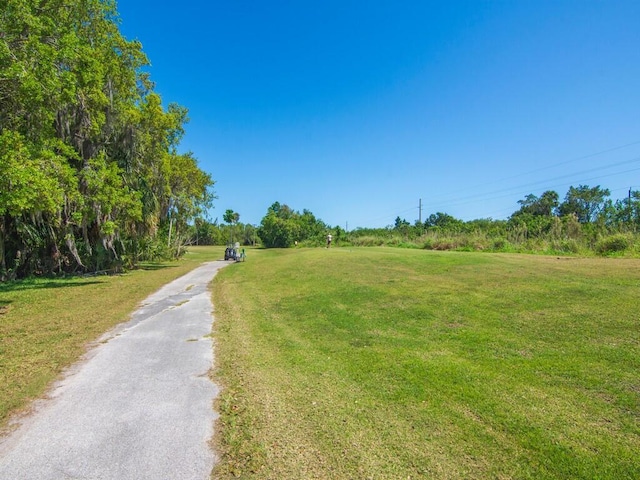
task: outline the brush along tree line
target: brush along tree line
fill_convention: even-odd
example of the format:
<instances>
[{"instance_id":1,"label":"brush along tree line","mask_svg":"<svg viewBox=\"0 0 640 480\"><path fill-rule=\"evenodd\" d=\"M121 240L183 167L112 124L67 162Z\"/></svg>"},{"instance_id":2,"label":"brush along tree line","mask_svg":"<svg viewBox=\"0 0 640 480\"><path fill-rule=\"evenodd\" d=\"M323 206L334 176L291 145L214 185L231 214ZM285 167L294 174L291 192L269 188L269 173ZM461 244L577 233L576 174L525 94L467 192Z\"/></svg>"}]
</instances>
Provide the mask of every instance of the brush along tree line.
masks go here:
<instances>
[{"instance_id":1,"label":"brush along tree line","mask_svg":"<svg viewBox=\"0 0 640 480\"><path fill-rule=\"evenodd\" d=\"M177 153L187 118L186 109L174 103L164 108L151 80L141 69L149 64L139 42L126 40L119 31L115 0L51 1L3 0L0 9L0 276L2 280L36 274L108 270L134 264L141 260L178 253L187 233L187 224L210 205L213 197L211 176L199 169L192 153Z\"/></svg>"},{"instance_id":2,"label":"brush along tree line","mask_svg":"<svg viewBox=\"0 0 640 480\"><path fill-rule=\"evenodd\" d=\"M625 252L640 253L640 240L637 233L640 222L640 191L630 191L627 198L614 201L609 198L611 192L605 188L581 185L570 187L562 202L556 191L546 191L539 197L531 193L517 203L521 206L506 220L481 219L465 222L445 213L433 213L423 222L416 222L412 225L398 216L394 225L384 229L359 229L349 234L352 244L383 244L393 244L443 250L479 250L559 253L590 253L607 254Z\"/></svg>"},{"instance_id":3,"label":"brush along tree line","mask_svg":"<svg viewBox=\"0 0 640 480\"><path fill-rule=\"evenodd\" d=\"M265 247L289 247L294 245L315 246L325 245L327 233L331 233L337 245L372 246L383 245L445 250L479 250L559 253L594 253L605 254L625 252L640 253L640 240L637 232L640 225L640 191L630 191L627 198L614 201L609 198L611 192L605 188L581 185L568 189L563 202L556 191L546 191L539 197L531 193L517 203L521 207L506 220L480 219L465 222L448 214L440 212L429 215L425 221L412 223L397 216L394 224L384 228L360 228L347 232L339 227L330 227L306 209L301 213L284 204L276 202L269 208L259 227L239 223L237 214L228 210L225 220L229 225L211 224L199 219L193 227L192 234L200 239L201 243L223 244L229 237L229 229L233 228L236 233L236 240L248 245L255 243L256 234Z\"/></svg>"}]
</instances>

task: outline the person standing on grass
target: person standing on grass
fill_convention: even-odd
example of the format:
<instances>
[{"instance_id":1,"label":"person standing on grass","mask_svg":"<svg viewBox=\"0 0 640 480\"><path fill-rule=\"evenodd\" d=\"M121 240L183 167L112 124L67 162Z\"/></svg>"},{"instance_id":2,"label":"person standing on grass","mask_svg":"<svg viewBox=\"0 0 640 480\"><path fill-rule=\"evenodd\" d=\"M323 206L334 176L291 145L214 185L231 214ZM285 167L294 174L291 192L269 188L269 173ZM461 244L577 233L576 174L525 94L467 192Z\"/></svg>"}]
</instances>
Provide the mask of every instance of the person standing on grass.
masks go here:
<instances>
[{"instance_id":1,"label":"person standing on grass","mask_svg":"<svg viewBox=\"0 0 640 480\"><path fill-rule=\"evenodd\" d=\"M329 234L327 236L327 248L330 248L332 240L332 236L333 235Z\"/></svg>"}]
</instances>

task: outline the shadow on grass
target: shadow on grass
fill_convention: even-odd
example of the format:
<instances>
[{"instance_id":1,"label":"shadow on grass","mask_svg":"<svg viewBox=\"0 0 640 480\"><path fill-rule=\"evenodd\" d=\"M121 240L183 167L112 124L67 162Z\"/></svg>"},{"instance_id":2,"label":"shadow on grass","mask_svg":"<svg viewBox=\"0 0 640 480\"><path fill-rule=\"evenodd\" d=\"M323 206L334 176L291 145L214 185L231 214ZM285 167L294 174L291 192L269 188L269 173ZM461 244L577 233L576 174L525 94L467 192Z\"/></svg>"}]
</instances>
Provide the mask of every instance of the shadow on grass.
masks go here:
<instances>
[{"instance_id":1,"label":"shadow on grass","mask_svg":"<svg viewBox=\"0 0 640 480\"><path fill-rule=\"evenodd\" d=\"M72 277L74 278L62 279L51 279L47 280L39 279L27 279L0 283L0 293L7 293L16 291L42 289L80 287L105 283L99 280L83 281L78 281L79 277ZM2 301L0 301L0 305L2 305Z\"/></svg>"},{"instance_id":2,"label":"shadow on grass","mask_svg":"<svg viewBox=\"0 0 640 480\"><path fill-rule=\"evenodd\" d=\"M169 268L174 268L177 266L175 265L171 265L164 263L143 263L145 264L140 264L133 268L136 270L154 271Z\"/></svg>"}]
</instances>

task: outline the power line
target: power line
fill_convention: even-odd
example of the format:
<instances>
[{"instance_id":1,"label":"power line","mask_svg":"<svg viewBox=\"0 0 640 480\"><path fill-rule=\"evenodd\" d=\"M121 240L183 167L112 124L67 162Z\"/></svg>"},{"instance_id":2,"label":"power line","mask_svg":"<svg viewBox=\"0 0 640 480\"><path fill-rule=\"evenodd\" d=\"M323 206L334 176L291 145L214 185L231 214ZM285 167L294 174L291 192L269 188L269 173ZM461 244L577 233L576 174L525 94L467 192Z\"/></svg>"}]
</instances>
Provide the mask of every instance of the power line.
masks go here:
<instances>
[{"instance_id":1,"label":"power line","mask_svg":"<svg viewBox=\"0 0 640 480\"><path fill-rule=\"evenodd\" d=\"M381 220L387 220L392 219L394 220L401 215L411 211L417 210L419 208L417 207L412 207L401 211L397 211L400 209L396 209L395 208L394 213L390 213L376 218L367 220L366 223L372 223L377 222Z\"/></svg>"},{"instance_id":2,"label":"power line","mask_svg":"<svg viewBox=\"0 0 640 480\"><path fill-rule=\"evenodd\" d=\"M607 153L608 153L632 146L640 144L640 140L611 148L582 156L536 169L518 174L509 177L505 177L488 182L486 182L479 186L484 186L496 183L498 183L528 175L560 166L568 164L573 162L590 158Z\"/></svg>"},{"instance_id":3,"label":"power line","mask_svg":"<svg viewBox=\"0 0 640 480\"><path fill-rule=\"evenodd\" d=\"M515 187L477 195L455 199L451 201L430 203L430 207L438 207L439 205L447 207L454 207L464 205L481 200L487 201L510 197L514 195L527 195L530 190L521 190L522 188L547 182L541 181ZM399 211L397 209L392 213L368 221L372 223L381 220L393 220L408 212L418 210L423 207L422 202L418 206L409 208ZM580 184L613 176L628 173L640 171L640 167L632 169L621 171L584 179L574 182ZM634 159L617 163L604 167L600 167L586 170L579 173L586 173L640 161L640 157ZM515 204L514 207L505 208L493 213L505 214L510 212L514 212ZM564 183L546 187L546 190L553 190L566 185L568 183ZM555 180L574 176L573 174L557 177ZM503 194L481 198L490 194L508 192ZM485 218L491 217L494 215L488 214ZM438 208L442 210L446 210L446 208ZM517 189L521 191L512 191Z\"/></svg>"},{"instance_id":4,"label":"power line","mask_svg":"<svg viewBox=\"0 0 640 480\"><path fill-rule=\"evenodd\" d=\"M430 205L460 205L484 199L494 199L512 195L517 193L526 187L532 187L542 185L548 185L553 182L601 170L605 170L613 167L635 163L640 161L640 156L632 159L605 166L589 169L560 176L553 178L516 186L498 190L460 197L433 203ZM633 169L580 180L575 180L569 183L579 183L631 172L639 170L637 169ZM564 183L557 186L545 187L547 189L557 188L566 184ZM487 197L487 196L505 192L505 195Z\"/></svg>"},{"instance_id":5,"label":"power line","mask_svg":"<svg viewBox=\"0 0 640 480\"><path fill-rule=\"evenodd\" d=\"M453 207L467 204L472 202L494 200L515 195L525 195L529 192L522 190L526 187L531 187L554 183L558 181L593 172L610 169L619 166L631 164L640 161L640 156L635 158L603 166L592 168L518 186L471 195L433 202L428 202L429 208L435 207L444 210L442 207ZM515 175L491 181L477 186L485 186L498 183L547 170L574 162L594 157L640 144L640 140L596 152ZM418 207L413 207L401 210L398 208L392 213L368 220L372 223L382 220L394 219L405 213L418 210L420 215L424 206L421 199ZM636 168L580 180L574 180L568 183L584 183L626 173L639 171L640 168ZM552 190L566 185L566 182L558 185L545 187L546 190ZM506 208L500 212L507 212ZM467 190L475 188L470 186Z\"/></svg>"},{"instance_id":6,"label":"power line","mask_svg":"<svg viewBox=\"0 0 640 480\"><path fill-rule=\"evenodd\" d=\"M600 176L583 179L577 182L575 182L580 184L594 180L598 180L604 178L622 174L627 173L633 172L640 171L640 168L632 169ZM526 195L529 191L522 190L519 192L512 192L507 194L501 195L485 198L482 200L492 200L509 197L513 195ZM451 202L447 203L447 206L458 206L467 204L478 200L472 200L462 199L465 201ZM563 184L555 185L545 188L548 190L552 190L568 184L564 183Z\"/></svg>"}]
</instances>

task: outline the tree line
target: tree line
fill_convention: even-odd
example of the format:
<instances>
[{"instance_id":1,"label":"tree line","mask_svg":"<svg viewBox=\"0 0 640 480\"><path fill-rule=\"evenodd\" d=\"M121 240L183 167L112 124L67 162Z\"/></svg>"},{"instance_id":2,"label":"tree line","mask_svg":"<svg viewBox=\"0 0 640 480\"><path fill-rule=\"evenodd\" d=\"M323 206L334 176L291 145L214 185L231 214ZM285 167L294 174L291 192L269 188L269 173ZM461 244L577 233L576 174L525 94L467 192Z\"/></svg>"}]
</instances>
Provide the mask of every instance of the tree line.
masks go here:
<instances>
[{"instance_id":1,"label":"tree line","mask_svg":"<svg viewBox=\"0 0 640 480\"><path fill-rule=\"evenodd\" d=\"M341 230L337 227L333 228L314 216L310 211L305 209L302 213L296 211L287 205L276 201L268 209L259 226L240 223L240 214L230 209L226 210L223 216L224 223L220 224L217 220L210 222L202 218L198 218L191 227L191 244L226 245L238 243L242 245L260 245L267 248L286 248L297 244L316 245L323 240L330 231Z\"/></svg>"},{"instance_id":2,"label":"tree line","mask_svg":"<svg viewBox=\"0 0 640 480\"><path fill-rule=\"evenodd\" d=\"M212 203L214 183L210 175L200 169L192 153L180 153L178 149L188 117L185 107L172 103L165 108L148 74L143 70L149 63L139 42L126 40L120 33L115 0L50 1L5 0L0 2L0 276L2 280L36 274L50 274L118 269L144 260L178 254L190 234L188 225Z\"/></svg>"},{"instance_id":3,"label":"tree line","mask_svg":"<svg viewBox=\"0 0 640 480\"><path fill-rule=\"evenodd\" d=\"M444 250L478 250L512 252L535 252L559 254L617 254L621 253L640 254L640 242L638 231L640 224L640 192L631 190L626 198L613 201L607 188L580 185L570 187L562 201L558 193L550 190L538 196L530 194L518 201L519 208L506 220L482 219L464 221L442 212L431 213L424 221L416 220L413 224L397 216L393 225L382 228L358 228L348 232L338 226L330 226L305 209L301 213L278 201L270 206L258 227L239 223L239 215L229 210L225 216L226 225L208 224L211 229L219 232L215 236L220 244L229 243L230 238L246 245L255 244L257 238L263 246L285 248L295 245L308 246L326 245L326 235L332 233L336 245L372 246L381 245Z\"/></svg>"},{"instance_id":4,"label":"tree line","mask_svg":"<svg viewBox=\"0 0 640 480\"><path fill-rule=\"evenodd\" d=\"M465 222L445 213L440 212L429 215L424 222L417 221L413 224L397 216L393 226L383 229L362 229L350 233L353 244L394 244L434 249L476 250L557 253L587 253L610 254L623 252L640 253L640 243L637 232L640 225L640 192L631 190L625 199L611 200L609 190L600 186L579 185L570 187L562 201L558 193L551 190L543 192L539 197L531 193L518 201L520 207L506 220L480 219Z\"/></svg>"}]
</instances>

